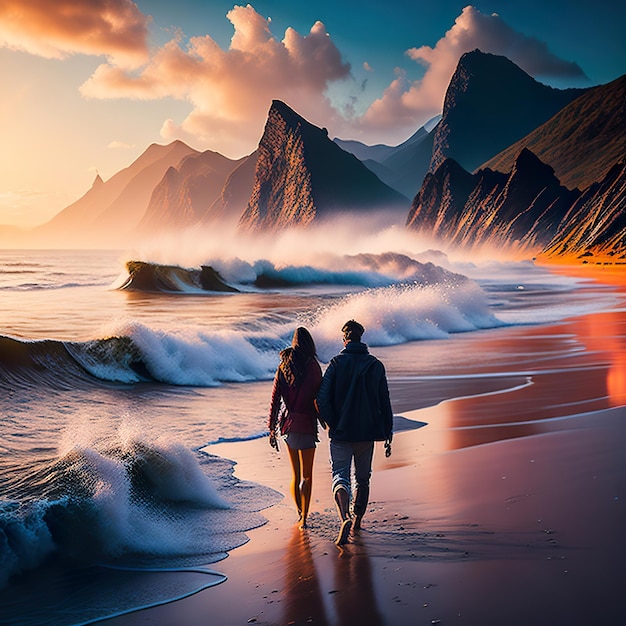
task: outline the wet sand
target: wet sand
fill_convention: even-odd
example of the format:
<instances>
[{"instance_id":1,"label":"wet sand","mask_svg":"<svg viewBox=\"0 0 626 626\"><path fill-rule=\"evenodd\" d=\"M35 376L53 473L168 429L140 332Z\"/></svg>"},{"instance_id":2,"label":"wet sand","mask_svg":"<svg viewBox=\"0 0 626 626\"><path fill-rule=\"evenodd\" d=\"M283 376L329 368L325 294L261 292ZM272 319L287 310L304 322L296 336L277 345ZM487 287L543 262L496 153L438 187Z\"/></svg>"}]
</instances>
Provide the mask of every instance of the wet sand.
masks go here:
<instances>
[{"instance_id":1,"label":"wet sand","mask_svg":"<svg viewBox=\"0 0 626 626\"><path fill-rule=\"evenodd\" d=\"M626 607L622 601L626 553L626 341L626 312L621 311L581 316L557 325L504 329L459 337L448 342L453 361L442 360L440 376L421 376L415 350L375 351L384 361L392 353L403 366L393 375L391 387L397 427L392 456L387 460L379 443L375 456L370 505L360 532L341 551L333 544L339 527L331 496L327 438L323 432L316 456L312 510L307 531L299 531L289 493L290 472L286 452L275 453L264 440L212 446L211 452L236 460L238 477L267 485L286 495L280 503L264 511L268 523L248 533L251 541L211 567L229 576L227 582L180 601L106 621L113 626L144 624L328 624L409 625L446 624L527 626L609 624L626 623ZM432 357L426 341L418 358Z\"/></svg>"}]
</instances>

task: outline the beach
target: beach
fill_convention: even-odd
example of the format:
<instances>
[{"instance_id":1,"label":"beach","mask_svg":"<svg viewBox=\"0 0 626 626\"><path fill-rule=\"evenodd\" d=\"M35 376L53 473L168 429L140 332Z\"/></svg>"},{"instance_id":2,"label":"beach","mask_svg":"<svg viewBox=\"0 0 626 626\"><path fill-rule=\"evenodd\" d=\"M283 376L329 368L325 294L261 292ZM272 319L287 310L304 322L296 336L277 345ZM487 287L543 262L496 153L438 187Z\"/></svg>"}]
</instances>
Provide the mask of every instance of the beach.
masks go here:
<instances>
[{"instance_id":1,"label":"beach","mask_svg":"<svg viewBox=\"0 0 626 626\"><path fill-rule=\"evenodd\" d=\"M308 529L300 531L289 493L290 469L285 451L273 452L266 439L211 445L211 452L235 461L235 476L271 487L285 496L276 504L262 511L268 523L248 532L249 541L212 566L227 576L227 581L178 601L105 621L112 626L155 624L366 624L575 625L624 623L626 608L621 601L626 543L626 464L623 453L626 426L626 312L619 310L581 315L555 324L498 329L450 338L450 350L459 357L441 361L441 377L431 362L428 376L420 377L420 358L430 358L429 344L373 350L383 361L413 359L416 376L397 376L390 385L396 423L392 457L386 459L380 443L376 450L369 507L361 529L342 550L333 544L339 527L331 496L327 435L322 431L315 461L313 499ZM480 356L504 354L516 367L500 368L497 359Z\"/></svg>"}]
</instances>

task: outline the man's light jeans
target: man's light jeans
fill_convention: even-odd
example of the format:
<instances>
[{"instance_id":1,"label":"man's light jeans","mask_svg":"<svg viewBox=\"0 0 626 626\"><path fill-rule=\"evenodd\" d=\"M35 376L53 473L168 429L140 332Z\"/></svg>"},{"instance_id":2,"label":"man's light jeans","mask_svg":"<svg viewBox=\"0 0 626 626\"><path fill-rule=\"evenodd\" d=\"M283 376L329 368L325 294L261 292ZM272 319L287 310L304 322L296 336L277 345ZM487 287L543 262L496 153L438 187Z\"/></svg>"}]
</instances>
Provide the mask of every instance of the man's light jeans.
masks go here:
<instances>
[{"instance_id":1,"label":"man's light jeans","mask_svg":"<svg viewBox=\"0 0 626 626\"><path fill-rule=\"evenodd\" d=\"M374 448L374 441L358 442L346 442L330 440L330 457L332 472L332 489L334 495L338 488L344 488L350 497L351 491L351 465L354 458L354 473L356 488L353 506L353 512L355 516L362 517L366 510L369 498L369 488Z\"/></svg>"}]
</instances>

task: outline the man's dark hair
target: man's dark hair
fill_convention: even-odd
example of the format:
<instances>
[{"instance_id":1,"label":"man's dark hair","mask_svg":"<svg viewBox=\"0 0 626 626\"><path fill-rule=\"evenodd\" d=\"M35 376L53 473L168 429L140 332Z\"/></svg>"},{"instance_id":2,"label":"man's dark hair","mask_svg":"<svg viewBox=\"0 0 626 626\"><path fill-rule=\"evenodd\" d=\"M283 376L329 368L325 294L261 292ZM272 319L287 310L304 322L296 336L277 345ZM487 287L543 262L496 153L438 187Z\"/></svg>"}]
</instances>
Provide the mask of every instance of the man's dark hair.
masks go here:
<instances>
[{"instance_id":1,"label":"man's dark hair","mask_svg":"<svg viewBox=\"0 0 626 626\"><path fill-rule=\"evenodd\" d=\"M364 327L360 323L352 319L347 321L342 328L342 332L344 337L344 341L360 341L362 336L365 331Z\"/></svg>"}]
</instances>

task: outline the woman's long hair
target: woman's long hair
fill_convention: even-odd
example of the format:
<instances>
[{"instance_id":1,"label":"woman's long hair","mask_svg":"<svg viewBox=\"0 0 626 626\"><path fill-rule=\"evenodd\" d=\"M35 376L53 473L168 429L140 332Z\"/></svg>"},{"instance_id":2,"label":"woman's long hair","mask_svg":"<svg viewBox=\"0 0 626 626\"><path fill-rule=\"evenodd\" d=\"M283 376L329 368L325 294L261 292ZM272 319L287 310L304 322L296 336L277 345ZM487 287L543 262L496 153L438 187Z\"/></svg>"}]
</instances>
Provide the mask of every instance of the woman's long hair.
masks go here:
<instances>
[{"instance_id":1,"label":"woman's long hair","mask_svg":"<svg viewBox=\"0 0 626 626\"><path fill-rule=\"evenodd\" d=\"M316 349L314 341L311 335L307 329L303 327L298 327L294 332L291 347L285 349L280 352L280 369L285 379L289 386L293 386L300 383L305 373L308 361L316 356Z\"/></svg>"}]
</instances>

